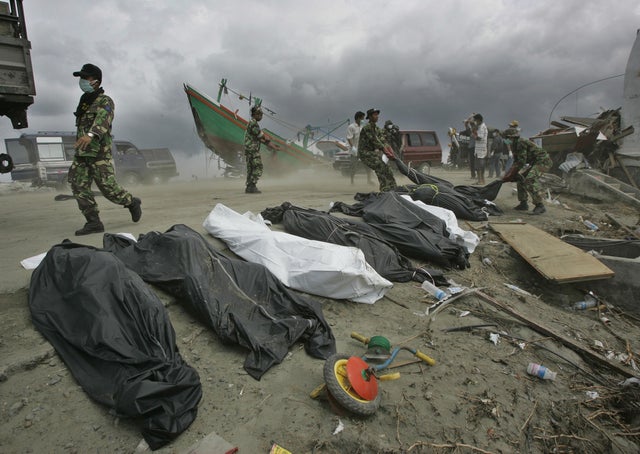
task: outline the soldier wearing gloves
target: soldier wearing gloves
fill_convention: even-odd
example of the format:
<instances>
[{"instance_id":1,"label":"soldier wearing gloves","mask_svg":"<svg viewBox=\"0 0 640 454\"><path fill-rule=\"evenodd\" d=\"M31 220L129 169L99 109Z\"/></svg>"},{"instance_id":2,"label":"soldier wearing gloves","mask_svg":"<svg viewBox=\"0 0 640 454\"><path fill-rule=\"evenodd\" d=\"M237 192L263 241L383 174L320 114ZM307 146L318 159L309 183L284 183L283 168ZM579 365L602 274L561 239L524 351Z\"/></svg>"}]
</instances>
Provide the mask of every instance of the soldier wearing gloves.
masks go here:
<instances>
[{"instance_id":1,"label":"soldier wearing gloves","mask_svg":"<svg viewBox=\"0 0 640 454\"><path fill-rule=\"evenodd\" d=\"M386 143L384 131L376 125L379 117L380 110L371 108L367 112L366 119L370 121L361 129L358 147L358 158L366 165L374 171L378 179L380 192L385 192L395 189L397 185L392 172L388 165L383 161L382 157L383 153L390 159L394 159L390 146Z\"/></svg>"},{"instance_id":2,"label":"soldier wearing gloves","mask_svg":"<svg viewBox=\"0 0 640 454\"><path fill-rule=\"evenodd\" d=\"M504 131L503 136L510 141L514 160L511 169L503 176L503 181L517 181L517 196L520 203L513 209L518 210L526 211L530 208L527 201L530 194L534 207L532 214L538 215L544 213L546 209L543 202L543 189L540 180L541 175L549 170L552 164L551 159L546 151L538 146L533 142L527 139L520 137L520 133L517 128L511 127Z\"/></svg>"}]
</instances>

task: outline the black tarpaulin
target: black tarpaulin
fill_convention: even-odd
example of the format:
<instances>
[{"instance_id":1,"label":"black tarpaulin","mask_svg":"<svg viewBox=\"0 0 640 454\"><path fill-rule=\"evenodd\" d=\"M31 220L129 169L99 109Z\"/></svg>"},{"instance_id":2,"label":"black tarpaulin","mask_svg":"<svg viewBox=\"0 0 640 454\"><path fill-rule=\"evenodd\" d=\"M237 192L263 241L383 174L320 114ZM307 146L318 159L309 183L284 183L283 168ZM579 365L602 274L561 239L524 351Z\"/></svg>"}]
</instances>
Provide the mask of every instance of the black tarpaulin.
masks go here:
<instances>
[{"instance_id":1,"label":"black tarpaulin","mask_svg":"<svg viewBox=\"0 0 640 454\"><path fill-rule=\"evenodd\" d=\"M331 211L341 211L347 214L354 215L360 213L365 222L376 229L383 238L396 246L401 253L409 257L420 259L447 268L456 268L463 269L469 267L468 254L463 246L448 238L445 221L408 201L395 192L371 193L367 195L357 194L356 196L362 199L359 207L351 208L339 201L334 204Z\"/></svg>"},{"instance_id":2,"label":"black tarpaulin","mask_svg":"<svg viewBox=\"0 0 640 454\"><path fill-rule=\"evenodd\" d=\"M164 233L152 232L140 236L137 243L119 236L104 234L104 246L144 279L171 294L217 334L223 342L239 345L250 350L243 367L252 377L259 379L272 366L281 362L288 352L289 347L298 341L304 341L307 353L318 358L325 359L335 352L335 340L329 326L323 316L321 306L318 302L287 288L262 265L229 258L218 252L198 233L184 225L175 225Z\"/></svg>"},{"instance_id":3,"label":"black tarpaulin","mask_svg":"<svg viewBox=\"0 0 640 454\"><path fill-rule=\"evenodd\" d=\"M427 175L410 168L400 160L394 160L400 172L408 178L418 186L409 186L398 188L402 191L406 190L414 200L419 200L427 204L449 209L454 212L457 218L475 221L487 220L488 215L500 215L504 213L492 202L497 196L503 183L503 180L496 180L485 186L471 186L465 185L455 186L448 181L431 175Z\"/></svg>"},{"instance_id":4,"label":"black tarpaulin","mask_svg":"<svg viewBox=\"0 0 640 454\"><path fill-rule=\"evenodd\" d=\"M390 243L380 236L377 230L365 223L339 218L328 213L316 210L297 207L286 201L278 207L264 209L261 214L263 218L274 223L282 223L286 232L294 235L313 240L327 242L344 246L355 247L363 251L366 261L383 277L394 282L407 282L412 280L421 282L428 278L431 282L435 279L439 286L447 283L440 270L428 270L417 268Z\"/></svg>"},{"instance_id":5,"label":"black tarpaulin","mask_svg":"<svg viewBox=\"0 0 640 454\"><path fill-rule=\"evenodd\" d=\"M29 304L34 325L54 347L77 381L91 398L113 409L119 417L141 418L143 436L153 450L161 447L182 433L195 419L202 392L198 373L183 361L175 342L175 334L166 311L158 297L142 280L111 253L90 247L66 242L52 248L32 275L29 292Z\"/></svg>"},{"instance_id":6,"label":"black tarpaulin","mask_svg":"<svg viewBox=\"0 0 640 454\"><path fill-rule=\"evenodd\" d=\"M408 193L413 200L419 200L426 204L448 209L454 213L457 219L461 219L473 221L485 221L489 218L487 211L477 204L471 199L461 194L457 193L452 189L444 188L431 184L425 184L416 187Z\"/></svg>"}]
</instances>

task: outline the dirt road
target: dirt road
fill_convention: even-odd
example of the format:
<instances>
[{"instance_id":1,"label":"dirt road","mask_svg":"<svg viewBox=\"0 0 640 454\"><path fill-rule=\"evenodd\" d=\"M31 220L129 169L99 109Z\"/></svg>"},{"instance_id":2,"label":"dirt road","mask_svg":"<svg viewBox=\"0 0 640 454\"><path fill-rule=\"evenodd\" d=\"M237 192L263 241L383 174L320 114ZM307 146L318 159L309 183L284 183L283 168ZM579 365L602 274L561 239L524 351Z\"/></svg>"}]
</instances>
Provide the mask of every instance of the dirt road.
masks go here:
<instances>
[{"instance_id":1,"label":"dirt road","mask_svg":"<svg viewBox=\"0 0 640 454\"><path fill-rule=\"evenodd\" d=\"M394 346L403 342L434 357L437 365L412 364L398 369L402 376L398 380L381 382L381 407L368 419L336 414L325 398L313 400L308 394L322 382L323 362L307 356L301 345L292 348L286 360L256 381L243 370L244 350L220 344L216 337L170 297L158 291L169 312L181 354L199 373L204 393L197 417L189 429L160 452L180 453L213 431L240 449L239 453L268 453L273 441L294 453L507 452L638 452L637 422L626 418L617 401L623 394L618 384L624 377L605 367L597 367L552 337L538 333L477 296L461 297L431 318L424 313L432 301L416 283L395 284L385 297L373 305L323 299L324 315L336 336L338 352L361 355L365 347L349 337L351 331L387 337ZM65 238L101 248L102 234L76 238L72 233L84 223L73 200L54 201L55 191L18 191L5 187L0 195L0 228L3 240L0 280L0 451L9 453L36 452L89 453L132 453L142 438L135 421L121 420L87 397L52 348L32 326L29 315L27 293L31 272L20 268L20 260L46 251ZM633 353L639 351L640 328L636 320L616 312L607 312L608 324L602 323L596 312L574 312L568 307L583 296L573 285L550 285L482 223L460 222L462 229L472 229L482 238L467 270L446 271L446 276L461 286L482 288L484 293L534 321L630 368ZM99 198L101 216L108 232L143 233L166 230L175 224L187 224L220 248L224 247L204 232L202 221L218 202L240 212L259 212L287 201L301 207L326 210L332 201L354 202L354 193L376 190L360 175L354 184L334 173L306 172L287 179L260 181L261 195L243 194L243 181L222 179L130 188L143 202L143 218L138 224L131 224L128 211ZM603 208L562 194L563 205L549 205L545 216L532 216L511 210L517 204L512 184L505 184L496 202L505 212L500 221L521 219L555 235L562 231L584 229L577 216L594 219ZM525 373L529 362L542 363L559 374L554 381L543 381ZM457 184L470 184L467 172L436 169L433 173ZM503 284L510 283L533 294L522 297ZM445 332L448 328L489 324L493 326ZM636 216L620 207L621 218ZM398 357L401 362L412 358L409 354ZM482 264L482 258L490 258L490 266Z\"/></svg>"}]
</instances>

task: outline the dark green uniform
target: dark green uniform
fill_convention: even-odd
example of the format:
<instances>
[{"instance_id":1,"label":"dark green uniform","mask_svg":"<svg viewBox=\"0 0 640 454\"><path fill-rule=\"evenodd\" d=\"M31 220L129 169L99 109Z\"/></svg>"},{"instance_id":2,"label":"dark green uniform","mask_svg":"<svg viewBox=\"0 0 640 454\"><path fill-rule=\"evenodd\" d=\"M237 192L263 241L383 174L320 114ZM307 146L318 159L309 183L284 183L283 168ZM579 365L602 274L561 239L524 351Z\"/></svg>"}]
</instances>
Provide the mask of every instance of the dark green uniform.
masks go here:
<instances>
[{"instance_id":1,"label":"dark green uniform","mask_svg":"<svg viewBox=\"0 0 640 454\"><path fill-rule=\"evenodd\" d=\"M260 153L260 148L264 135L262 132L257 120L252 118L248 124L245 132L244 141L244 146L246 165L247 169L246 184L249 188L250 185L256 185L263 173L263 165Z\"/></svg>"},{"instance_id":2,"label":"dark green uniform","mask_svg":"<svg viewBox=\"0 0 640 454\"><path fill-rule=\"evenodd\" d=\"M513 166L519 169L524 169L525 166L529 165L530 169L523 180L517 181L517 194L519 202L527 202L528 194L530 194L533 203L537 205L543 203L543 188L539 178L552 167L552 161L547 152L530 140L519 137L513 137L511 140L511 147L514 160Z\"/></svg>"},{"instance_id":3,"label":"dark green uniform","mask_svg":"<svg viewBox=\"0 0 640 454\"><path fill-rule=\"evenodd\" d=\"M114 116L114 104L111 98L101 92L90 105L76 119L77 133L75 137L79 138L91 132L94 136L93 140L84 150L76 149L74 159L68 174L68 179L74 196L82 213L86 216L98 215L99 211L91 189L92 182L95 182L101 193L111 202L124 206L131 205L133 196L116 182L111 152L112 144L111 129Z\"/></svg>"},{"instance_id":4,"label":"dark green uniform","mask_svg":"<svg viewBox=\"0 0 640 454\"><path fill-rule=\"evenodd\" d=\"M358 157L361 161L375 172L379 182L379 188L381 192L389 191L395 189L397 186L394 176L389 166L383 162L381 158L383 149L386 144L385 139L384 131L374 123L370 122L361 129L358 146Z\"/></svg>"}]
</instances>

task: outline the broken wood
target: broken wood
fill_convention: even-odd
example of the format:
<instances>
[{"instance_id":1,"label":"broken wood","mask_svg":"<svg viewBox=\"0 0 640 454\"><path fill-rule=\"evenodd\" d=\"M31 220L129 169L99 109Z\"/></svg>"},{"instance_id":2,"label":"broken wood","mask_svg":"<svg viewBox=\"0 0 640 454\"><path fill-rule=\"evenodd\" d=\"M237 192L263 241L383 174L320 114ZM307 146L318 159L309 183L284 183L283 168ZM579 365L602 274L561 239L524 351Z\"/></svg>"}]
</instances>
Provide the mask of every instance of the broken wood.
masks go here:
<instances>
[{"instance_id":1,"label":"broken wood","mask_svg":"<svg viewBox=\"0 0 640 454\"><path fill-rule=\"evenodd\" d=\"M610 157L610 158L613 162L618 164L622 169L630 184L636 188L636 189L640 189L633 179L625 165L622 162L614 153L610 152L609 151Z\"/></svg>"},{"instance_id":2,"label":"broken wood","mask_svg":"<svg viewBox=\"0 0 640 454\"><path fill-rule=\"evenodd\" d=\"M492 223L488 226L514 249L518 254L547 279L557 283L566 283L588 281L614 277L614 271L591 255L534 226L525 223L521 224L511 223Z\"/></svg>"},{"instance_id":3,"label":"broken wood","mask_svg":"<svg viewBox=\"0 0 640 454\"><path fill-rule=\"evenodd\" d=\"M409 309L409 307L405 304L385 294L384 297L395 304L396 304L407 309Z\"/></svg>"},{"instance_id":4,"label":"broken wood","mask_svg":"<svg viewBox=\"0 0 640 454\"><path fill-rule=\"evenodd\" d=\"M512 308L502 303L480 291L475 291L476 295L493 306L502 310L541 334L552 337L567 347L575 351L586 359L591 360L601 365L609 368L626 377L637 377L632 371L617 364L611 362L600 355L579 345L578 343L539 324L530 320L517 312Z\"/></svg>"},{"instance_id":5,"label":"broken wood","mask_svg":"<svg viewBox=\"0 0 640 454\"><path fill-rule=\"evenodd\" d=\"M626 128L619 133L619 134L615 136L610 139L611 142L616 142L621 139L635 132L633 125L631 125Z\"/></svg>"}]
</instances>

